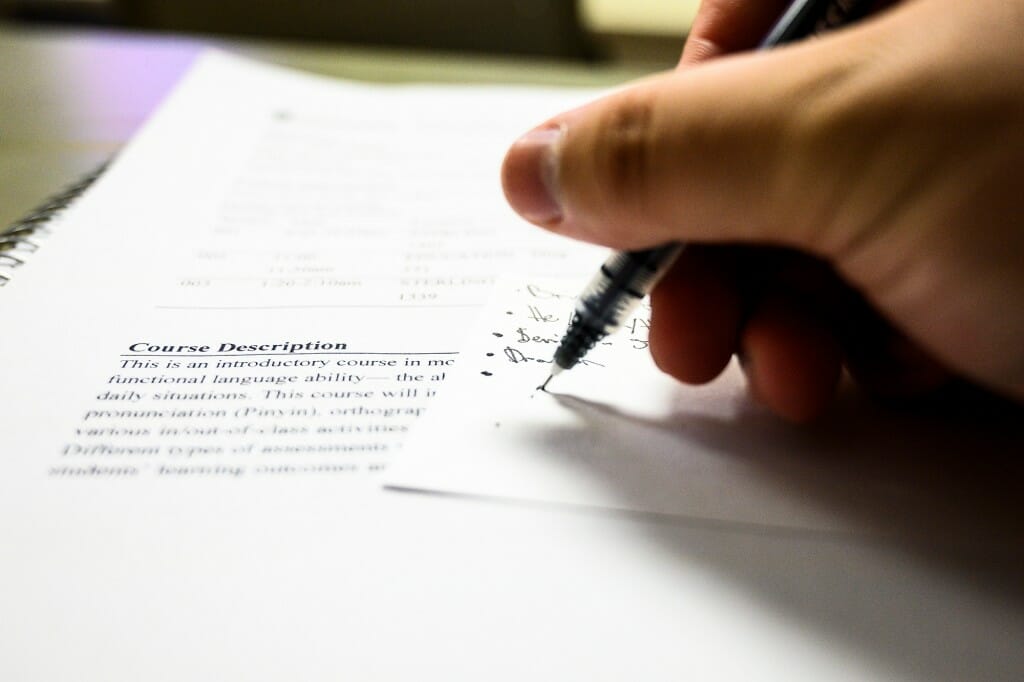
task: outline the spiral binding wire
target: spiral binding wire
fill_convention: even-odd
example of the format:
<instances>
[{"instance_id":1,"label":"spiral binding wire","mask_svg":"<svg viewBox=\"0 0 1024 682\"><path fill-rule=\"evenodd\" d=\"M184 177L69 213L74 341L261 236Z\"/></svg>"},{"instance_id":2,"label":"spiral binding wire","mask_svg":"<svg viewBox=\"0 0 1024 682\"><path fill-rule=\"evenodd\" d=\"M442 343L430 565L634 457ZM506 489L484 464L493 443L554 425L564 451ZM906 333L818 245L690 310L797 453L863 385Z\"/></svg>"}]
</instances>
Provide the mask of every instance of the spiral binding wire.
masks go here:
<instances>
[{"instance_id":1,"label":"spiral binding wire","mask_svg":"<svg viewBox=\"0 0 1024 682\"><path fill-rule=\"evenodd\" d=\"M63 212L95 182L110 164L108 160L60 192L52 196L25 216L6 229L0 232L0 268L13 269L24 264L23 254L30 254L38 249L38 244L30 238L45 231L48 224ZM0 288L10 282L11 276L0 271Z\"/></svg>"}]
</instances>

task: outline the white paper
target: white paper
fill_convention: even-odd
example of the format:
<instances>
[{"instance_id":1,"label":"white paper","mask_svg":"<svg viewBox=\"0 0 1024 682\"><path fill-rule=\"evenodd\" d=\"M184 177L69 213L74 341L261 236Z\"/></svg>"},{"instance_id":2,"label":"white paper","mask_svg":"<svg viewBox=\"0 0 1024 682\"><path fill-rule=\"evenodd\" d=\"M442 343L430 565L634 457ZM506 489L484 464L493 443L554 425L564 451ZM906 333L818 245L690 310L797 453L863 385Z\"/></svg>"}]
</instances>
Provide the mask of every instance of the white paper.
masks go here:
<instances>
[{"instance_id":1,"label":"white paper","mask_svg":"<svg viewBox=\"0 0 1024 682\"><path fill-rule=\"evenodd\" d=\"M952 452L997 458L1021 443L1018 427L972 424L968 419L943 423L874 409L862 401L844 401L823 424L801 428L785 424L749 398L740 369L734 364L710 386L686 387L656 369L648 351L649 310L646 302L618 333L606 338L573 370L556 375L545 392L536 389L548 377L552 355L571 316L579 280L520 277L502 281L464 351L456 379L445 387L445 398L416 430L402 458L385 475L389 486L651 513L743 525L871 535L930 531L944 536L958 529L920 503L936 482L921 469L905 470L909 462L930 457L936 465Z\"/></svg>"},{"instance_id":2,"label":"white paper","mask_svg":"<svg viewBox=\"0 0 1024 682\"><path fill-rule=\"evenodd\" d=\"M524 226L502 200L497 173L504 146L544 111L571 106L593 91L369 86L336 82L210 54L91 191L75 205L72 222L53 227L61 235L52 248L43 249L4 292L11 304L24 296L26 309L50 308L55 297L89 310L88 333L105 334L91 359L98 367L75 407L79 416L54 452L66 453L50 472L76 475L116 458L113 474L166 475L170 470L240 476L247 472L380 471L452 367L462 337L501 270L531 266L541 273L586 268L599 251ZM32 340L43 337L36 312L21 329ZM77 347L74 330L61 321L66 346ZM137 468L130 453L138 452L146 466ZM175 453L191 452L187 465Z\"/></svg>"},{"instance_id":3,"label":"white paper","mask_svg":"<svg viewBox=\"0 0 1024 682\"><path fill-rule=\"evenodd\" d=\"M268 66L242 68L240 61L210 53L132 144L75 209L76 224L61 233L62 249L43 249L4 292L53 286L58 273L85 286L162 288L152 306L171 310L278 309L294 305L327 309L432 307L440 310L480 304L488 295L496 273L513 268L541 274L582 271L602 250L568 242L527 227L504 203L499 182L500 160L510 140L534 123L538 112L572 106L597 94L591 90L421 86L372 86L338 82ZM101 248L118 266L101 268L89 254ZM472 318L459 310L451 319Z\"/></svg>"},{"instance_id":4,"label":"white paper","mask_svg":"<svg viewBox=\"0 0 1024 682\"><path fill-rule=\"evenodd\" d=\"M953 664L977 679L997 679L1019 662L1020 618L1013 601L978 596L969 581L917 566L911 556L800 537L775 537L547 509L526 509L381 491L382 472L438 386L499 270L535 267L537 275L590 270L599 254L522 225L502 202L496 173L504 145L530 125L589 93L524 89L371 87L333 82L213 55L204 59L110 170L3 292L0 539L0 680L410 680L936 679ZM399 359L403 367L220 366L216 363L299 359L337 363L341 359ZM330 350L220 350L223 345L344 344ZM374 396L314 397L312 391L369 387ZM880 620L910 634L895 645L872 625ZM330 413L349 408L409 410L401 415ZM185 348L142 352L149 345Z\"/></svg>"}]
</instances>

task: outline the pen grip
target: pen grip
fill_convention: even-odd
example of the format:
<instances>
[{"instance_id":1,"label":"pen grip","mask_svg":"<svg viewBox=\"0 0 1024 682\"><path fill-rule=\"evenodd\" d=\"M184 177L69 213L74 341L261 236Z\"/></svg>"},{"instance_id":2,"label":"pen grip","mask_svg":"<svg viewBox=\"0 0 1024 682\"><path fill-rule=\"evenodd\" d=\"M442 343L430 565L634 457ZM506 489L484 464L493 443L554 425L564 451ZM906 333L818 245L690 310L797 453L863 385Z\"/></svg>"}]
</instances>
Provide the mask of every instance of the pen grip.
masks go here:
<instances>
[{"instance_id":1,"label":"pen grip","mask_svg":"<svg viewBox=\"0 0 1024 682\"><path fill-rule=\"evenodd\" d=\"M683 247L678 243L645 250L613 253L603 264L577 301L576 311L581 318L587 321L588 326L603 334L610 334L623 324L629 315L641 301L653 288L675 260Z\"/></svg>"}]
</instances>

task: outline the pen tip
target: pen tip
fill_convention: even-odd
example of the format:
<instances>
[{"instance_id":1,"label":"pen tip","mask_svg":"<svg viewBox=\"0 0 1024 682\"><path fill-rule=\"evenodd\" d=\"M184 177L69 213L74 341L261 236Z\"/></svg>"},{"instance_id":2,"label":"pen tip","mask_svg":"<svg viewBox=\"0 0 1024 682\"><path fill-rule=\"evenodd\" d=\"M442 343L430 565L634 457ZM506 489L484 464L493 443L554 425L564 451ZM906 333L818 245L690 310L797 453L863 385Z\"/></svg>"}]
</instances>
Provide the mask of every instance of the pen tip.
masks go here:
<instances>
[{"instance_id":1,"label":"pen tip","mask_svg":"<svg viewBox=\"0 0 1024 682\"><path fill-rule=\"evenodd\" d=\"M553 362L551 368L548 378L541 385L537 387L537 390L542 391L546 391L548 385L554 377L563 371L563 367L556 363L558 362Z\"/></svg>"}]
</instances>

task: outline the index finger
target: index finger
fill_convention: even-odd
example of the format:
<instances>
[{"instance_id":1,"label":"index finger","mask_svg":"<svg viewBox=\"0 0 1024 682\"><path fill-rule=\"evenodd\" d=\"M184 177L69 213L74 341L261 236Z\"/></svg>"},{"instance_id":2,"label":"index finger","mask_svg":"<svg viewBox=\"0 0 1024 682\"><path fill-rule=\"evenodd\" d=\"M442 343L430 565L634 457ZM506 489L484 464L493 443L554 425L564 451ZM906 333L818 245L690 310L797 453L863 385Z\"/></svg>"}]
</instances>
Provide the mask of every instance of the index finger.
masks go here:
<instances>
[{"instance_id":1,"label":"index finger","mask_svg":"<svg viewBox=\"0 0 1024 682\"><path fill-rule=\"evenodd\" d=\"M680 61L680 66L694 64L724 54L752 49L757 46L773 24L793 0L703 0L695 18Z\"/></svg>"}]
</instances>

